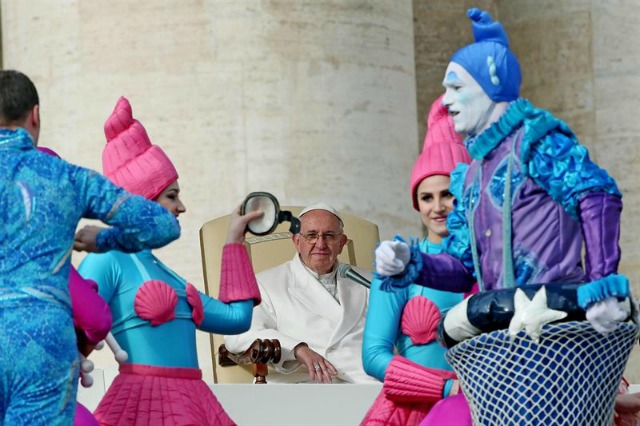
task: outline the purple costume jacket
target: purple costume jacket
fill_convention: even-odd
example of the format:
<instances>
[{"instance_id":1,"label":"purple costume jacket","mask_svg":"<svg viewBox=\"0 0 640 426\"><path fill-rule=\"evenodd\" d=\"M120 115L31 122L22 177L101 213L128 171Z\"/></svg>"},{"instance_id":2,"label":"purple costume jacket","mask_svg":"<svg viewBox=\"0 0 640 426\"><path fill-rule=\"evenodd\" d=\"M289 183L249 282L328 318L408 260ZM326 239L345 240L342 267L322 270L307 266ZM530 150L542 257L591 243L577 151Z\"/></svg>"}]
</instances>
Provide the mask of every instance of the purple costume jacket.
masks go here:
<instances>
[{"instance_id":1,"label":"purple costume jacket","mask_svg":"<svg viewBox=\"0 0 640 426\"><path fill-rule=\"evenodd\" d=\"M590 160L586 149L580 145L567 125L544 110L536 109L524 98L511 103L505 114L477 137L469 137L465 142L474 161L469 166L461 165L451 174L451 190L456 198L455 208L448 218L449 237L444 241L446 254L436 255L420 254L416 247L412 247L412 260L404 274L388 278L388 287L403 287L411 282L446 291L468 291L476 279L482 291L539 283L580 282L602 278L616 273L620 252L618 245L620 212L622 208L621 196L613 179ZM628 290L617 289L587 296L586 304L612 295L628 296ZM586 242L586 264L584 269L581 257L583 235ZM503 203L504 194L511 194L511 202Z\"/></svg>"}]
</instances>

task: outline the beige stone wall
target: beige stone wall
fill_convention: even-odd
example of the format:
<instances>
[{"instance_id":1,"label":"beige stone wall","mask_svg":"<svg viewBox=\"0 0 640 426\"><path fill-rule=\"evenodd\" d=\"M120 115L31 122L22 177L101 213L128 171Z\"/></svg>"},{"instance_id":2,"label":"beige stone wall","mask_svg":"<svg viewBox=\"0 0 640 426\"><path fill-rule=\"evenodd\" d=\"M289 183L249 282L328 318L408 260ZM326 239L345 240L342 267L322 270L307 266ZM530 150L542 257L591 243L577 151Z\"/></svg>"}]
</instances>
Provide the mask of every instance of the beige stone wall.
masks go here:
<instances>
[{"instance_id":1,"label":"beige stone wall","mask_svg":"<svg viewBox=\"0 0 640 426\"><path fill-rule=\"evenodd\" d=\"M473 38L470 24L465 12L469 7L478 7L489 11L495 16L494 0L459 0L439 1L413 0L416 67L417 104L419 133L419 147L421 151L425 135L426 119L430 107L433 101L444 92L442 85L445 71L454 52L463 46L472 42Z\"/></svg>"},{"instance_id":2,"label":"beige stone wall","mask_svg":"<svg viewBox=\"0 0 640 426\"><path fill-rule=\"evenodd\" d=\"M148 1L129 2L98 0L61 1L41 0L2 0L4 67L22 70L33 78L41 94L42 127L41 144L55 149L67 160L99 170L104 137L101 127L121 94L130 98L135 116L144 124L152 140L161 146L175 162L188 212L181 219L184 237L158 253L163 260L195 285L203 289L198 231L203 222L231 211L250 191L265 190L274 193L283 205L305 205L322 200L378 223L384 239L398 232L411 236L419 232L417 215L410 208L407 186L410 169L417 150L414 48L411 1L320 0L296 1ZM198 339L200 360L207 380L211 378L208 337L202 332Z\"/></svg>"}]
</instances>

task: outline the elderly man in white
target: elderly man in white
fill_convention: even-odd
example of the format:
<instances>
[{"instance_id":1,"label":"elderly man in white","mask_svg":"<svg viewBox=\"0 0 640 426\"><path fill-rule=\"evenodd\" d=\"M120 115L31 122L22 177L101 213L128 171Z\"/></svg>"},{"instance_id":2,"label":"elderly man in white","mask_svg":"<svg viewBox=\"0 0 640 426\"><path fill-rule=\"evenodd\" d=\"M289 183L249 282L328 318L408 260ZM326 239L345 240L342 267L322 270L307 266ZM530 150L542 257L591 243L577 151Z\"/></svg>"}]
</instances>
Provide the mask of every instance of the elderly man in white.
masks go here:
<instances>
[{"instance_id":1,"label":"elderly man in white","mask_svg":"<svg viewBox=\"0 0 640 426\"><path fill-rule=\"evenodd\" d=\"M241 352L247 349L255 339L279 339L282 349L281 361L269 372L269 383L372 383L377 381L365 373L362 364L362 339L368 301L368 289L346 278L341 278L337 273L339 262L337 258L347 241L339 213L330 205L319 203L303 209L299 216L301 223L301 233L291 236L297 252L293 259L256 275L262 298L262 304L254 308L251 330L239 335L225 336L225 346L232 352ZM370 278L371 272L355 268L363 276Z\"/></svg>"}]
</instances>

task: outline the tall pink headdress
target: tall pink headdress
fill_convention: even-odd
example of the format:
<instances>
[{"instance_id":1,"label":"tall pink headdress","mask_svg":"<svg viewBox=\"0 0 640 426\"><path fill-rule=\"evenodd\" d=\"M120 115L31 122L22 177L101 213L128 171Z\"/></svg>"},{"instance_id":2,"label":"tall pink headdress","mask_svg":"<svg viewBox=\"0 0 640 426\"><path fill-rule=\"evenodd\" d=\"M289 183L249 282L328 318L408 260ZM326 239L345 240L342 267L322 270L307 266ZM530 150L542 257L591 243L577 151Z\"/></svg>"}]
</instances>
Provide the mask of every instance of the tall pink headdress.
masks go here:
<instances>
[{"instance_id":1,"label":"tall pink headdress","mask_svg":"<svg viewBox=\"0 0 640 426\"><path fill-rule=\"evenodd\" d=\"M458 163L470 164L471 158L463 142L462 136L455 132L452 118L449 116L447 108L442 103L443 94L433 102L428 115L426 135L422 152L415 163L411 173L410 186L412 200L414 208L419 211L416 191L420 183L426 178L433 175L445 175L449 176Z\"/></svg>"},{"instance_id":2,"label":"tall pink headdress","mask_svg":"<svg viewBox=\"0 0 640 426\"><path fill-rule=\"evenodd\" d=\"M102 154L103 174L114 183L132 193L143 196L148 199L154 199L171 184L178 179L178 173L170 160L160 147L152 144L144 128L140 122L132 117L132 110L129 101L124 97L120 97L111 115L105 123L104 130L107 142Z\"/></svg>"}]
</instances>

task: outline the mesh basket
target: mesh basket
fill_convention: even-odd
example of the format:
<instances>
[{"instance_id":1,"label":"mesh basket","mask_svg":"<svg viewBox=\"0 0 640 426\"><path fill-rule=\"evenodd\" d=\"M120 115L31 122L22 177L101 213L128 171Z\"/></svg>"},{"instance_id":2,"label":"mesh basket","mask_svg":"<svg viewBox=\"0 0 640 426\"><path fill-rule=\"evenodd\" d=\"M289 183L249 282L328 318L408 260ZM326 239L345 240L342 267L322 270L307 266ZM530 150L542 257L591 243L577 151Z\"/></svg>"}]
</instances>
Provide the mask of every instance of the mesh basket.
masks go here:
<instances>
[{"instance_id":1,"label":"mesh basket","mask_svg":"<svg viewBox=\"0 0 640 426\"><path fill-rule=\"evenodd\" d=\"M611 425L615 397L624 369L632 348L638 337L638 327L632 323L624 323L614 332L604 336L595 331L587 321L552 324L545 326L538 344L522 332L512 339L506 329L484 334L460 343L447 352L447 360L455 369L470 406L474 425Z\"/></svg>"}]
</instances>

